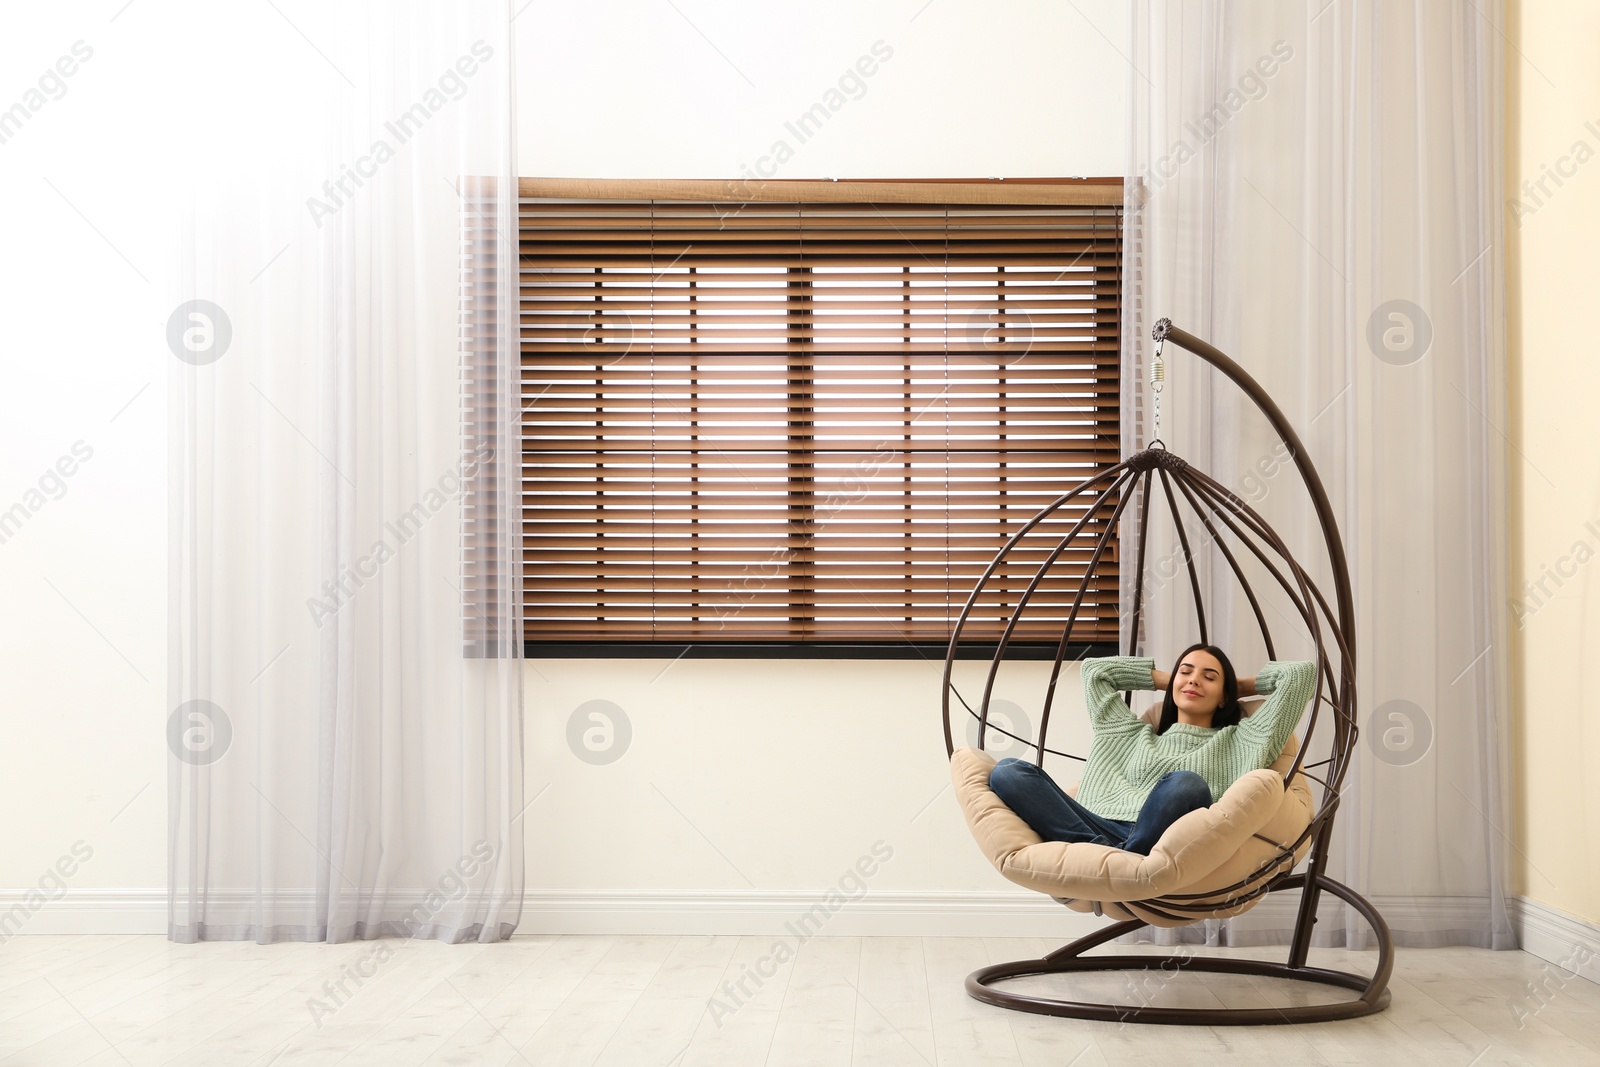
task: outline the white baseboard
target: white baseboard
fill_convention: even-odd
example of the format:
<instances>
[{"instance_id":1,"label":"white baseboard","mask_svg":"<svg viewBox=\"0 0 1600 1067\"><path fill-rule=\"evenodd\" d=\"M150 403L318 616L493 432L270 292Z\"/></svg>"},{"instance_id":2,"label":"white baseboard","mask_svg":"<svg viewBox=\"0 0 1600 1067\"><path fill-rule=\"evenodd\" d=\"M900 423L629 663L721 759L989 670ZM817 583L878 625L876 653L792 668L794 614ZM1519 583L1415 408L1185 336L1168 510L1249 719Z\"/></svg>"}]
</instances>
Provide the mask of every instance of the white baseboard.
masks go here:
<instances>
[{"instance_id":1,"label":"white baseboard","mask_svg":"<svg viewBox=\"0 0 1600 1067\"><path fill-rule=\"evenodd\" d=\"M1107 920L1075 912L1041 895L1024 892L873 892L830 910L823 892L610 891L528 889L520 933L786 935L789 924L805 933L838 936L911 936L1046 937L1067 940L1102 927ZM40 905L25 889L0 890L0 942L17 935L166 934L169 925L166 889L73 889Z\"/></svg>"},{"instance_id":2,"label":"white baseboard","mask_svg":"<svg viewBox=\"0 0 1600 1067\"><path fill-rule=\"evenodd\" d=\"M1513 896L1508 904L1511 920L1523 950L1555 966L1565 976L1577 975L1600 985L1600 925L1572 915L1538 901L1522 896Z\"/></svg>"},{"instance_id":3,"label":"white baseboard","mask_svg":"<svg viewBox=\"0 0 1600 1067\"><path fill-rule=\"evenodd\" d=\"M1107 919L1075 912L1043 895L1025 892L910 892L872 891L829 912L822 892L594 891L528 889L519 932L545 933L793 935L795 930L826 936L934 936L1075 938L1105 926Z\"/></svg>"},{"instance_id":4,"label":"white baseboard","mask_svg":"<svg viewBox=\"0 0 1600 1067\"><path fill-rule=\"evenodd\" d=\"M907 892L873 891L830 912L819 892L614 891L529 889L519 933L786 935L791 925L826 936L910 936L1043 937L1067 940L1103 927L1107 920L1073 911L1040 894L1024 892ZM166 889L72 889L38 907L25 889L0 889L0 942L14 935L166 934L168 922ZM1508 908L1523 951L1600 984L1600 925L1525 897L1512 897ZM1293 900L1267 900L1252 911L1258 921L1292 923Z\"/></svg>"},{"instance_id":5,"label":"white baseboard","mask_svg":"<svg viewBox=\"0 0 1600 1067\"><path fill-rule=\"evenodd\" d=\"M58 898L39 903L40 890L36 889L0 889L0 943L12 936L33 934L56 935L116 934L166 934L168 927L168 895L165 888L133 889L68 889Z\"/></svg>"}]
</instances>

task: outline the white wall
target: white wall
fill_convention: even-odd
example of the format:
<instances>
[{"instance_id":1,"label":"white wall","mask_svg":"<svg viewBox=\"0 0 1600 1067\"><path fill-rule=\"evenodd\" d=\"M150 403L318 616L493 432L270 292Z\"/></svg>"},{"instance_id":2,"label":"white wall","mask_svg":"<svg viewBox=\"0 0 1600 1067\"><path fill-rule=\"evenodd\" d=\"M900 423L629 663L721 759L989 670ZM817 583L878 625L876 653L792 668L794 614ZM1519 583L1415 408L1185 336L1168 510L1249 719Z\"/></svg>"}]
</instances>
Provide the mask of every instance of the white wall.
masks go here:
<instances>
[{"instance_id":1,"label":"white wall","mask_svg":"<svg viewBox=\"0 0 1600 1067\"><path fill-rule=\"evenodd\" d=\"M184 29L192 4L112 1L20 8L0 39L0 109L17 102L79 40L94 52L0 149L0 195L8 206L1 249L0 511L19 501L78 440L94 451L0 548L1 805L11 814L0 856L0 905L17 900L81 840L94 854L68 877L69 895L35 915L27 930L165 930L165 489L167 268L175 217L166 201L174 171L205 150L207 130L178 124L195 66L250 54L295 83L332 76L290 24L311 0L240 6L197 56ZM871 879L874 896L929 929L974 901L999 923L1009 912L985 894L1009 891L972 846L944 786L934 663L682 661L661 674L664 662L539 661L528 666L529 795L550 786L528 811L531 927L704 925L777 928L798 894L830 886L879 838L896 853ZM573 4L534 0L519 17L521 160L529 176L737 177L787 135L783 124L821 100L877 41L893 52L853 94L775 177L1112 175L1122 170L1126 26L1123 0L1055 4L1044 0L745 4L691 0ZM633 721L631 750L608 767L581 763L565 745L566 718L589 699L613 700ZM1038 897L1015 899L1059 925L1071 917ZM894 922L864 909L836 925ZM618 913L585 916L578 902Z\"/></svg>"},{"instance_id":2,"label":"white wall","mask_svg":"<svg viewBox=\"0 0 1600 1067\"><path fill-rule=\"evenodd\" d=\"M992 870L973 843L949 788L940 714L940 663L925 661L754 661L685 659L678 661L530 661L528 668L528 827L530 903L539 913L529 923L548 929L758 930L772 932L797 909L798 895L837 885L863 855L893 851L868 880L870 906L836 918L835 932L1038 932L1069 927L1075 917L1041 897L1012 888ZM600 729L608 723L588 716L596 707L613 723L625 717L632 737L614 762L595 765L579 757L569 739L569 722ZM1075 669L1067 671L1051 737L1071 752L1087 753L1089 736ZM1035 715L1044 694L1045 664L1009 666L995 693ZM968 699L981 690L982 662L959 665ZM620 733L594 737L598 748L620 745ZM596 889L608 894L599 904L589 898ZM1019 754L992 743L995 754Z\"/></svg>"},{"instance_id":3,"label":"white wall","mask_svg":"<svg viewBox=\"0 0 1600 1067\"><path fill-rule=\"evenodd\" d=\"M104 902L103 889L158 890L165 884L165 403L168 353L162 344L166 222L158 203L174 159L158 148L172 100L169 88L181 71L159 47L174 14L160 5L135 5L112 21L120 2L30 6L8 12L7 32L0 35L0 107L10 109L80 40L91 54L0 147L0 201L6 204L0 256L0 374L0 509L10 509L77 440L93 453L57 491L0 548L0 668L4 697L0 704L0 807L8 813L0 862L0 887L7 891L31 888L80 840L93 855L66 879L74 896L34 917L27 930L45 930L75 921L68 908L81 894ZM164 906L152 917L147 895L139 921L164 923Z\"/></svg>"},{"instance_id":4,"label":"white wall","mask_svg":"<svg viewBox=\"0 0 1600 1067\"><path fill-rule=\"evenodd\" d=\"M939 661L684 661L533 661L528 668L529 798L549 787L529 811L530 923L555 928L775 928L795 907L786 894L827 888L879 839L894 848L894 858L873 875L869 899L893 908L894 915L853 909L836 918L836 930L935 931L1065 928L1077 917L1037 895L1011 891L974 846L948 789L939 710ZM738 178L783 140L794 156L765 177L1013 177L1118 175L1124 167L1126 4L954 0L753 4L718 2L641 2L576 5L535 0L518 22L520 156L525 176ZM574 757L565 732L572 712L592 699L615 703L632 722L631 748L615 763L594 767ZM819 101L878 42L891 56L851 90L823 127L803 143L785 126ZM1040 692L1017 677L1016 689L997 695L1035 706Z\"/></svg>"},{"instance_id":5,"label":"white wall","mask_svg":"<svg viewBox=\"0 0 1600 1067\"><path fill-rule=\"evenodd\" d=\"M520 156L526 176L729 178L756 166L778 140L787 140L795 155L769 178L1110 176L1121 174L1125 161L1127 6L1124 0L1060 3L1053 0L897 0L739 3L735 0L625 0L588 4L534 0L518 20ZM848 97L817 134L801 144L784 126L818 103L877 42L893 54Z\"/></svg>"}]
</instances>

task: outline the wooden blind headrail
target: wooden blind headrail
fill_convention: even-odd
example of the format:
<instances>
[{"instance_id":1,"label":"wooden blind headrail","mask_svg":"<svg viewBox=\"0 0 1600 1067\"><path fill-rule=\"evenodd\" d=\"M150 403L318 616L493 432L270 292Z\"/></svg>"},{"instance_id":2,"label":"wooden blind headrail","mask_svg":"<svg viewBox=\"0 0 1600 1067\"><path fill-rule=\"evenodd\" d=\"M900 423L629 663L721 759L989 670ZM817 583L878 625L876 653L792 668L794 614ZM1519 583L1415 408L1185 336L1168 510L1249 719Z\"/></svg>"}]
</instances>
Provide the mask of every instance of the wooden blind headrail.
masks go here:
<instances>
[{"instance_id":1,"label":"wooden blind headrail","mask_svg":"<svg viewBox=\"0 0 1600 1067\"><path fill-rule=\"evenodd\" d=\"M1104 207L1123 204L1125 182L1120 178L1059 178L933 179L910 181L894 179L780 179L762 180L728 179L618 179L530 177L519 179L519 197L584 200L667 200L801 203L881 203L998 205L1009 204ZM493 189L496 178L464 178L463 192L484 194Z\"/></svg>"}]
</instances>

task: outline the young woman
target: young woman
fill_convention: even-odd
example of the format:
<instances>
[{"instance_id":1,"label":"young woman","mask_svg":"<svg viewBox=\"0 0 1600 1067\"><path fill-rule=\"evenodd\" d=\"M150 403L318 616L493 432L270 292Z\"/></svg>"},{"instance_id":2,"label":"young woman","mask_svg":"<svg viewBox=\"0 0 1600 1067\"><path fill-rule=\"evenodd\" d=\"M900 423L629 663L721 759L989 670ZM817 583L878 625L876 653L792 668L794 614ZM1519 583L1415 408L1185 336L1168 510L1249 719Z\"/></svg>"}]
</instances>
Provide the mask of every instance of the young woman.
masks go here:
<instances>
[{"instance_id":1,"label":"young woman","mask_svg":"<svg viewBox=\"0 0 1600 1067\"><path fill-rule=\"evenodd\" d=\"M1098 843L1146 855L1172 822L1191 811L1211 805L1243 774L1269 766L1281 753L1315 691L1315 664L1303 661L1267 662L1254 678L1240 680L1221 648L1197 643L1184 651L1171 673L1156 671L1151 658L1111 657L1084 661L1081 669L1094 738L1076 799L1068 795L1037 765L1013 758L1002 759L991 772L989 787L1045 840ZM1165 690L1160 722L1153 728L1133 714L1119 693L1124 690ZM1242 717L1239 696L1270 695L1264 705L1248 718Z\"/></svg>"}]
</instances>

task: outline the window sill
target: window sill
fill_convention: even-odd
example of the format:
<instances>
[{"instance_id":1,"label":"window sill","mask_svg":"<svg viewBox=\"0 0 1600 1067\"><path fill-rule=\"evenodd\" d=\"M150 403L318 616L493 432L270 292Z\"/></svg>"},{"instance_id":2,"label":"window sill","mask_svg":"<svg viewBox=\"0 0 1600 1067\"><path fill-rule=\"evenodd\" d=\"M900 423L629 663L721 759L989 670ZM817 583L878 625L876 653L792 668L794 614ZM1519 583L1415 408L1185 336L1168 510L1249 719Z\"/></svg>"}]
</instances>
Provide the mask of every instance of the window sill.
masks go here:
<instances>
[{"instance_id":1,"label":"window sill","mask_svg":"<svg viewBox=\"0 0 1600 1067\"><path fill-rule=\"evenodd\" d=\"M530 659L572 658L579 659L680 659L789 659L926 660L943 662L948 647L944 644L899 642L887 643L715 643L587 642L526 642L523 657ZM1055 658L1056 644L1013 644L1007 647L1007 661L1050 661ZM1117 647L1111 643L1069 644L1065 653L1068 660L1117 654ZM956 657L960 660L990 660L994 656L995 644L963 643Z\"/></svg>"}]
</instances>

